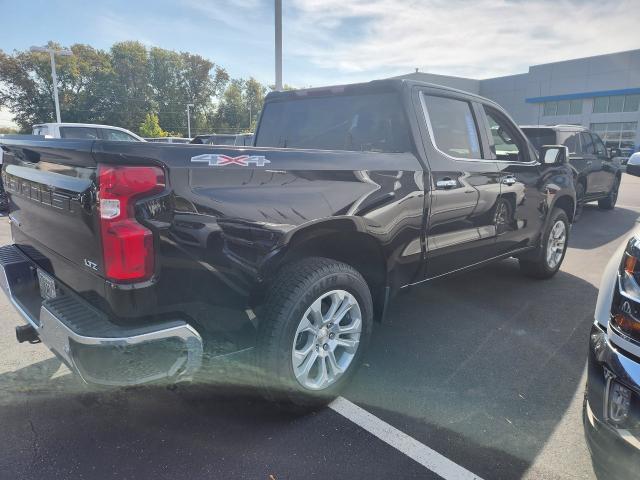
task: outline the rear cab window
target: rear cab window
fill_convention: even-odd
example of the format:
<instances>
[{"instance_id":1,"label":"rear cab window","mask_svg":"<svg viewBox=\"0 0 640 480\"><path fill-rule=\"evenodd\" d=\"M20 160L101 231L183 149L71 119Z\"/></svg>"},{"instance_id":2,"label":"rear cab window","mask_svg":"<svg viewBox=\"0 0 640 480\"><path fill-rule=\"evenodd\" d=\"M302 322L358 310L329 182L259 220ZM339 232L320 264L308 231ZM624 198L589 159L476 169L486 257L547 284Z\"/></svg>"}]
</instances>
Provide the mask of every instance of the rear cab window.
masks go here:
<instances>
[{"instance_id":1,"label":"rear cab window","mask_svg":"<svg viewBox=\"0 0 640 480\"><path fill-rule=\"evenodd\" d=\"M264 109L255 141L256 147L297 148L331 150L364 151L390 153L409 152L413 150L408 125L399 94L395 92L388 93L335 95L316 97L292 97L265 103Z\"/></svg>"},{"instance_id":2,"label":"rear cab window","mask_svg":"<svg viewBox=\"0 0 640 480\"><path fill-rule=\"evenodd\" d=\"M95 140L99 138L98 134L97 129L89 127L60 127L60 137L68 139L90 139Z\"/></svg>"}]
</instances>

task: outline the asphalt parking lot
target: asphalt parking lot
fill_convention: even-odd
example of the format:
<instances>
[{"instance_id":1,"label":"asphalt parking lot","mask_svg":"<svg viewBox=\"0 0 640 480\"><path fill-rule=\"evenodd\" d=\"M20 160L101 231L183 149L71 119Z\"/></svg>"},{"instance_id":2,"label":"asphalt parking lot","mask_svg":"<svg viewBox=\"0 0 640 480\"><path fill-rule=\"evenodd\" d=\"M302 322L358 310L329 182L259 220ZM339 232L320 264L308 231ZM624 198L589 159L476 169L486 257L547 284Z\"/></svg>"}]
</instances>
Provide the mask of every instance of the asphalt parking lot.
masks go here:
<instances>
[{"instance_id":1,"label":"asphalt parking lot","mask_svg":"<svg viewBox=\"0 0 640 480\"><path fill-rule=\"evenodd\" d=\"M581 416L588 334L593 314L601 271L620 241L640 216L640 179L625 174L616 210L607 213L590 204L572 231L569 250L561 272L551 281L534 281L521 276L515 261L510 260L400 294L389 313L392 325L377 325L366 363L343 397L361 407L395 435L396 429L404 435L395 448L362 427L362 418L336 406L305 416L286 413L253 396L234 389L200 385L175 389L163 387L107 391L88 391L41 345L17 345L13 329L20 319L2 294L0 300L0 478L120 478L189 479L242 478L275 480L313 478L439 478L426 467L405 454L431 449L472 473L485 479L544 478L595 478L583 436ZM0 219L0 243L10 243L7 219Z\"/></svg>"}]
</instances>

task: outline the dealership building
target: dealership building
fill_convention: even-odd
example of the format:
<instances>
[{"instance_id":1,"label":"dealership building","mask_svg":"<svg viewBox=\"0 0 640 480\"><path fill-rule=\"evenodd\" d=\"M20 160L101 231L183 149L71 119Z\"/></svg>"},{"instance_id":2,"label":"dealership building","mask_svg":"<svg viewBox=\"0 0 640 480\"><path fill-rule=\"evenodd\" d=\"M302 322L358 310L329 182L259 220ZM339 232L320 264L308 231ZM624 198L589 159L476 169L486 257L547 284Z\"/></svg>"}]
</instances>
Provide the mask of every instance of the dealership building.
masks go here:
<instances>
[{"instance_id":1,"label":"dealership building","mask_svg":"<svg viewBox=\"0 0 640 480\"><path fill-rule=\"evenodd\" d=\"M402 77L416 79L472 92L496 101L521 125L579 124L589 128L599 134L609 147L621 149L627 155L640 149L640 49L623 52L531 66L526 73L481 80L416 72Z\"/></svg>"}]
</instances>

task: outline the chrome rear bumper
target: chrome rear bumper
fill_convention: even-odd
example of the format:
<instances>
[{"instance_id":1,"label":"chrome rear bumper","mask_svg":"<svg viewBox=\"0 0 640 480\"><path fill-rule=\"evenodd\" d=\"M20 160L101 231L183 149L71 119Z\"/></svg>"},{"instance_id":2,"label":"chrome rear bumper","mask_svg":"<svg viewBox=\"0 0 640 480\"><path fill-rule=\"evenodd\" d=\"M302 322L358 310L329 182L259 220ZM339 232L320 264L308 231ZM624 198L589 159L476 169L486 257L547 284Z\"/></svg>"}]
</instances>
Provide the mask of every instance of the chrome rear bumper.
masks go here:
<instances>
[{"instance_id":1,"label":"chrome rear bumper","mask_svg":"<svg viewBox=\"0 0 640 480\"><path fill-rule=\"evenodd\" d=\"M20 314L36 331L40 340L85 382L106 385L136 385L166 379L173 381L190 380L200 368L202 362L203 342L197 331L191 326L180 320L139 327L124 327L111 323L104 314L56 281L56 288L60 288L60 295L53 299L41 300L37 277L37 265L13 245L0 247L0 286Z\"/></svg>"}]
</instances>

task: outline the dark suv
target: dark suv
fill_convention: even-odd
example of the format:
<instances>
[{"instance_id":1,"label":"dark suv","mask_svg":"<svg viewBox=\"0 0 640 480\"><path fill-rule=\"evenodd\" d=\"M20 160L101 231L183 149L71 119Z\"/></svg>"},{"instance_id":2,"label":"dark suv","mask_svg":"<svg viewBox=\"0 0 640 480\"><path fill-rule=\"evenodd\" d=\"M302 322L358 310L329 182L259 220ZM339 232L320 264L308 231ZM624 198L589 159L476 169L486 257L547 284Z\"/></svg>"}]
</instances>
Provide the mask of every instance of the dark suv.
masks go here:
<instances>
[{"instance_id":1,"label":"dark suv","mask_svg":"<svg viewBox=\"0 0 640 480\"><path fill-rule=\"evenodd\" d=\"M620 167L612 162L613 158L620 155L618 149L608 150L598 135L581 126L569 125L558 125L554 126L521 126L522 130L538 150L544 145L565 145L570 151L570 164L574 172L574 176L577 199L576 218L580 214L585 203L597 200L600 208L608 210L613 209L616 204L621 177Z\"/></svg>"}]
</instances>

